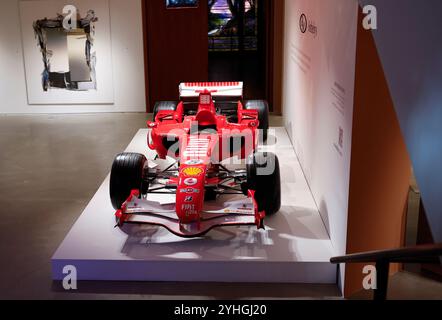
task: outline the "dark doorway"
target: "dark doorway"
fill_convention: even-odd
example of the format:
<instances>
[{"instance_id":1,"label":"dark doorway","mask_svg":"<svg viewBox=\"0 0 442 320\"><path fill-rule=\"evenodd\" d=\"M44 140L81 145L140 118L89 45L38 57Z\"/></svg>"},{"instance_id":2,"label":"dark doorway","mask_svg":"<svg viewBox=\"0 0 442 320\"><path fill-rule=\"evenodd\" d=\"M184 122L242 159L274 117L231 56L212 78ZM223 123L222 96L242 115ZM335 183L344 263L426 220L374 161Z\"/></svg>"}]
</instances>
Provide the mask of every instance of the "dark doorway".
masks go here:
<instances>
[{"instance_id":1,"label":"dark doorway","mask_svg":"<svg viewBox=\"0 0 442 320\"><path fill-rule=\"evenodd\" d=\"M266 80L268 62L267 55L267 36L266 27L268 23L267 1L263 0L208 0L209 23L209 60L208 75L209 81L244 81L244 99L269 99Z\"/></svg>"},{"instance_id":2,"label":"dark doorway","mask_svg":"<svg viewBox=\"0 0 442 320\"><path fill-rule=\"evenodd\" d=\"M180 82L223 81L244 81L244 99L263 99L268 100L272 111L273 87L273 27L271 21L273 14L273 1L268 0L142 0L143 10L146 86L147 112L151 112L156 101L178 100L178 86Z\"/></svg>"},{"instance_id":3,"label":"dark doorway","mask_svg":"<svg viewBox=\"0 0 442 320\"><path fill-rule=\"evenodd\" d=\"M147 110L151 111L156 101L178 100L178 85L182 82L207 81L208 69L208 59L207 55L208 39L206 30L207 26L207 0L192 1L188 0L143 0L144 31L146 70L146 87L148 106Z\"/></svg>"}]
</instances>

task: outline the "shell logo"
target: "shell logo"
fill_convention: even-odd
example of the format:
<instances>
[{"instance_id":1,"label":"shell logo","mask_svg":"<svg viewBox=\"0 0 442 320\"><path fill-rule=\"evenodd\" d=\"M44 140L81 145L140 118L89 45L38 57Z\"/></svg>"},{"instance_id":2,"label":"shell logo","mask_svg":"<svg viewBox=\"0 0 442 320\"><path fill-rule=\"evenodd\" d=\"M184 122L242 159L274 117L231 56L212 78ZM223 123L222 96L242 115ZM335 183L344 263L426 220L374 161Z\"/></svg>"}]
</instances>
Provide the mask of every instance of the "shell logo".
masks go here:
<instances>
[{"instance_id":1,"label":"shell logo","mask_svg":"<svg viewBox=\"0 0 442 320\"><path fill-rule=\"evenodd\" d=\"M198 176L202 174L203 174L204 170L202 168L196 167L188 167L184 169L183 168L182 173L185 175L189 177L193 177Z\"/></svg>"}]
</instances>

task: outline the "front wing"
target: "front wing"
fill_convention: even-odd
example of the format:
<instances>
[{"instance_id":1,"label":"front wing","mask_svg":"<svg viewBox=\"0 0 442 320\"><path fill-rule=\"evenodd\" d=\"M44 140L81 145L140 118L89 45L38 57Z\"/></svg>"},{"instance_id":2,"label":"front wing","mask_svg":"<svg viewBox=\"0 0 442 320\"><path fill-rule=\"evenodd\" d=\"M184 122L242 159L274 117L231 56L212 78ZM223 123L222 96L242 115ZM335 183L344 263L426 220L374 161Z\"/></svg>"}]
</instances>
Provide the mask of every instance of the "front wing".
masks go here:
<instances>
[{"instance_id":1,"label":"front wing","mask_svg":"<svg viewBox=\"0 0 442 320\"><path fill-rule=\"evenodd\" d=\"M117 226L121 226L126 223L133 224L145 224L163 227L172 233L180 237L187 238L202 237L214 228L220 227L237 226L256 226L259 228L264 228L263 220L265 216L265 212L259 212L257 204L254 198L254 192L249 190L249 197L244 199L227 201L222 204L212 202L206 203L201 214L201 219L197 222L189 224L184 224L180 223L175 210L175 204L163 205L157 202L151 201L144 199L140 199L138 191L134 190L123 205L121 209L116 212Z\"/></svg>"}]
</instances>

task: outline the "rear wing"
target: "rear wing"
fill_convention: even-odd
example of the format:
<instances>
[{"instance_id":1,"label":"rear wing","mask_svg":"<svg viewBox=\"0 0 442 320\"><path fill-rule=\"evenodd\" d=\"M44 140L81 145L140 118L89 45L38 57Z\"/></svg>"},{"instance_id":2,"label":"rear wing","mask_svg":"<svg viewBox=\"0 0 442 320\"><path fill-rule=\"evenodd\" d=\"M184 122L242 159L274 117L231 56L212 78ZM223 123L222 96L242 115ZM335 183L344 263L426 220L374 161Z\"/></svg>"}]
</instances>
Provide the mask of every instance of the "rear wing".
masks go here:
<instances>
[{"instance_id":1,"label":"rear wing","mask_svg":"<svg viewBox=\"0 0 442 320\"><path fill-rule=\"evenodd\" d=\"M180 94L180 98L198 98L201 92L206 90L211 92L213 98L218 98L216 97L225 98L235 98L242 99L243 95L243 82L194 82L192 83L181 83L179 87Z\"/></svg>"}]
</instances>

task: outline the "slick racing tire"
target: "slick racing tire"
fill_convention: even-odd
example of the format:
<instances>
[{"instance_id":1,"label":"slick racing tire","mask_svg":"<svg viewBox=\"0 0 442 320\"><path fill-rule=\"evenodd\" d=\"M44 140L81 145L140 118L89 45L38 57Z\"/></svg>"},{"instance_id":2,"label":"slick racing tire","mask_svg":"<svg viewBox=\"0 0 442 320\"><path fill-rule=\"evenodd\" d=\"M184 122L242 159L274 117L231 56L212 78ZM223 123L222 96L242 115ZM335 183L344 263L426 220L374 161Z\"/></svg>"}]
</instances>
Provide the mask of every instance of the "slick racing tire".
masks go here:
<instances>
[{"instance_id":1,"label":"slick racing tire","mask_svg":"<svg viewBox=\"0 0 442 320\"><path fill-rule=\"evenodd\" d=\"M244 108L247 110L254 110L258 111L259 128L262 132L263 137L263 141L266 142L267 141L269 125L269 106L266 100L249 100L245 102Z\"/></svg>"},{"instance_id":2,"label":"slick racing tire","mask_svg":"<svg viewBox=\"0 0 442 320\"><path fill-rule=\"evenodd\" d=\"M110 180L110 196L113 207L117 210L119 210L130 194L132 190L139 190L141 194L143 187L143 177L144 167L147 160L144 155L136 153L123 153L116 156L112 168Z\"/></svg>"},{"instance_id":3,"label":"slick racing tire","mask_svg":"<svg viewBox=\"0 0 442 320\"><path fill-rule=\"evenodd\" d=\"M279 159L274 153L255 153L248 158L246 167L247 169L247 182L249 190L255 190L255 198L257 202L259 211L265 211L267 216L274 215L281 209L281 185Z\"/></svg>"},{"instance_id":4,"label":"slick racing tire","mask_svg":"<svg viewBox=\"0 0 442 320\"><path fill-rule=\"evenodd\" d=\"M161 111L176 111L178 103L175 101L160 101L162 102L157 102L154 107L153 114L153 121L155 121L157 114Z\"/></svg>"}]
</instances>

